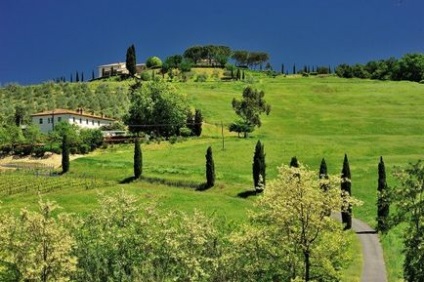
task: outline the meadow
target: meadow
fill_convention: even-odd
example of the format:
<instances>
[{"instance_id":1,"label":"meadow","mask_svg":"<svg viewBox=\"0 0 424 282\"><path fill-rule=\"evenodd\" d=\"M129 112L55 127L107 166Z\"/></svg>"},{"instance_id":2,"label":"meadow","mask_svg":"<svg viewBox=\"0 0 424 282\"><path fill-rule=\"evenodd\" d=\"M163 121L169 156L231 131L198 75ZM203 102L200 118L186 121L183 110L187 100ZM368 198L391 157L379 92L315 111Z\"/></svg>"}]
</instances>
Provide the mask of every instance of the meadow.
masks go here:
<instances>
[{"instance_id":1,"label":"meadow","mask_svg":"<svg viewBox=\"0 0 424 282\"><path fill-rule=\"evenodd\" d=\"M344 154L348 155L352 176L352 195L364 202L362 206L354 209L354 216L375 227L376 211L377 167L380 156L384 157L389 186L397 185L391 174L395 166L402 166L422 158L424 139L424 114L420 108L424 101L424 85L410 82L389 82L329 77L268 77L249 74L249 81L252 86L265 92L265 98L271 106L270 116L262 116L263 125L246 138L239 138L236 133L230 133L227 129L228 124L237 118L231 107L231 99L240 97L246 83L213 81L203 82L180 82L174 83L181 93L185 93L193 107L201 109L204 117L202 137L179 140L172 144L166 141L142 144L143 156L143 175L152 179L160 179L182 183L201 183L205 181L205 153L208 146L212 146L217 178L215 187L203 192L195 191L191 188L177 188L142 180L126 184L119 184L132 175L133 145L114 145L73 161L68 177L96 177L96 185L56 189L48 193L46 197L59 203L66 212L87 213L97 205L96 195L124 189L139 196L145 201L156 201L163 210L179 209L189 212L196 208L208 214L215 213L237 223L247 220L246 211L251 208L254 197L243 199L237 196L241 192L253 189L251 169L255 143L259 140L265 145L268 182L277 176L277 166L289 163L291 157L296 156L301 163L318 172L321 159L325 158L330 175L340 175ZM401 276L402 262L399 258L401 246L400 229L382 238L390 281L397 281ZM23 193L2 196L3 207L16 209L27 206L35 206L37 199L36 193Z\"/></svg>"}]
</instances>

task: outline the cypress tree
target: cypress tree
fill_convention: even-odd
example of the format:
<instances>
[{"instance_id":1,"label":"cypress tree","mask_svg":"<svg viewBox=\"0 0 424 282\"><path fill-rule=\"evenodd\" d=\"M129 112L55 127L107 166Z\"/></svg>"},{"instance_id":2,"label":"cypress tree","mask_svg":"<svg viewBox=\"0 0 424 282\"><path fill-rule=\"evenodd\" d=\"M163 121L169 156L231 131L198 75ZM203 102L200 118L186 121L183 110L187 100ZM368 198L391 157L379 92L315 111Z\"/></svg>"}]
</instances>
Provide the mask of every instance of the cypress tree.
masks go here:
<instances>
[{"instance_id":1,"label":"cypress tree","mask_svg":"<svg viewBox=\"0 0 424 282\"><path fill-rule=\"evenodd\" d=\"M323 158L320 164L319 174L319 178L322 179L326 179L328 178L327 167L326 163L324 158Z\"/></svg>"},{"instance_id":2,"label":"cypress tree","mask_svg":"<svg viewBox=\"0 0 424 282\"><path fill-rule=\"evenodd\" d=\"M245 73L243 69L242 76L242 80L245 80Z\"/></svg>"},{"instance_id":3,"label":"cypress tree","mask_svg":"<svg viewBox=\"0 0 424 282\"><path fill-rule=\"evenodd\" d=\"M193 128L193 132L195 136L200 136L202 132L202 129L203 117L200 109L196 109L195 111L194 120Z\"/></svg>"},{"instance_id":4,"label":"cypress tree","mask_svg":"<svg viewBox=\"0 0 424 282\"><path fill-rule=\"evenodd\" d=\"M65 173L69 171L70 165L70 151L69 147L68 138L66 134L62 137L62 173Z\"/></svg>"},{"instance_id":5,"label":"cypress tree","mask_svg":"<svg viewBox=\"0 0 424 282\"><path fill-rule=\"evenodd\" d=\"M239 80L241 79L241 73L240 69L237 69L236 75L236 79Z\"/></svg>"},{"instance_id":6,"label":"cypress tree","mask_svg":"<svg viewBox=\"0 0 424 282\"><path fill-rule=\"evenodd\" d=\"M284 74L285 73L284 64L282 64L281 67L281 74Z\"/></svg>"},{"instance_id":7,"label":"cypress tree","mask_svg":"<svg viewBox=\"0 0 424 282\"><path fill-rule=\"evenodd\" d=\"M84 82L84 73L82 71L81 76L81 82Z\"/></svg>"},{"instance_id":8,"label":"cypress tree","mask_svg":"<svg viewBox=\"0 0 424 282\"><path fill-rule=\"evenodd\" d=\"M347 154L345 154L343 163L343 167L341 173L341 189L342 191L350 196L351 194L351 176L349 163L348 159ZM342 223L345 224L345 229L351 229L352 223L352 209L350 205L348 205L341 213L342 219ZM343 194L342 197L344 197Z\"/></svg>"},{"instance_id":9,"label":"cypress tree","mask_svg":"<svg viewBox=\"0 0 424 282\"><path fill-rule=\"evenodd\" d=\"M77 71L76 73L76 77L75 81L78 82L79 82L79 75Z\"/></svg>"},{"instance_id":10,"label":"cypress tree","mask_svg":"<svg viewBox=\"0 0 424 282\"><path fill-rule=\"evenodd\" d=\"M70 81L72 84L73 80L73 75L71 73L70 77Z\"/></svg>"},{"instance_id":11,"label":"cypress tree","mask_svg":"<svg viewBox=\"0 0 424 282\"><path fill-rule=\"evenodd\" d=\"M133 76L136 74L136 56L135 47L133 43L127 50L126 57L126 67L129 72L130 75Z\"/></svg>"},{"instance_id":12,"label":"cypress tree","mask_svg":"<svg viewBox=\"0 0 424 282\"><path fill-rule=\"evenodd\" d=\"M92 72L92 78L90 79L94 80L95 78L94 69Z\"/></svg>"},{"instance_id":13,"label":"cypress tree","mask_svg":"<svg viewBox=\"0 0 424 282\"><path fill-rule=\"evenodd\" d=\"M296 67L294 63L293 68L293 74L296 74Z\"/></svg>"},{"instance_id":14,"label":"cypress tree","mask_svg":"<svg viewBox=\"0 0 424 282\"><path fill-rule=\"evenodd\" d=\"M206 153L206 187L209 188L214 186L215 178L215 169L211 146L209 146Z\"/></svg>"},{"instance_id":15,"label":"cypress tree","mask_svg":"<svg viewBox=\"0 0 424 282\"><path fill-rule=\"evenodd\" d=\"M135 179L139 179L142 173L142 154L140 142L140 141L137 135L134 144L134 177Z\"/></svg>"},{"instance_id":16,"label":"cypress tree","mask_svg":"<svg viewBox=\"0 0 424 282\"><path fill-rule=\"evenodd\" d=\"M295 155L293 158L292 156L290 163L290 167L294 167L299 168L299 163Z\"/></svg>"},{"instance_id":17,"label":"cypress tree","mask_svg":"<svg viewBox=\"0 0 424 282\"><path fill-rule=\"evenodd\" d=\"M377 212L377 230L384 233L388 230L387 218L389 214L389 201L388 188L386 180L385 163L384 165L383 157L380 157L380 161L378 165L378 189Z\"/></svg>"},{"instance_id":18,"label":"cypress tree","mask_svg":"<svg viewBox=\"0 0 424 282\"><path fill-rule=\"evenodd\" d=\"M253 158L252 171L254 186L256 191L258 192L262 192L265 186L266 168L265 160L264 145L262 145L259 139L255 147L255 150Z\"/></svg>"}]
</instances>

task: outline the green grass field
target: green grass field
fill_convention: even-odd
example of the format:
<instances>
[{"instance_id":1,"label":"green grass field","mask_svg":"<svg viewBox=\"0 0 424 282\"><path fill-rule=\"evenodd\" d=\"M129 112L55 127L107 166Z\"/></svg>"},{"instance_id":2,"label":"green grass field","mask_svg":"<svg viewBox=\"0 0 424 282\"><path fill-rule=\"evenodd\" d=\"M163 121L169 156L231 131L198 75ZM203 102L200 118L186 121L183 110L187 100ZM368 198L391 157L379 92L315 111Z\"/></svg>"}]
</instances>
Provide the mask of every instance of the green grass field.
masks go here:
<instances>
[{"instance_id":1,"label":"green grass field","mask_svg":"<svg viewBox=\"0 0 424 282\"><path fill-rule=\"evenodd\" d=\"M263 125L247 138L238 138L237 134L228 132L226 126L237 118L230 105L233 97L239 98L246 84L242 82L197 82L176 83L176 87L187 96L193 106L201 109L205 120L202 136L173 144L167 142L143 144L143 176L182 182L199 183L204 182L205 153L208 146L212 146L217 178L216 187L204 192L197 192L187 188L171 188L143 181L126 184L117 184L132 174L133 149L131 145L116 145L71 162L70 176L96 177L101 182L98 188L88 189L81 188L68 190L64 188L50 192L46 197L58 201L65 211L85 213L97 205L96 194L125 189L137 194L146 201L157 201L166 210L179 209L190 211L196 208L208 213L216 213L236 222L246 220L246 209L251 208L252 198L244 199L237 197L238 193L252 189L251 169L254 147L259 138L265 145L268 181L276 177L278 165L287 164L293 156L313 170L318 170L321 159L325 158L330 174L338 175L341 171L344 154L348 154L352 176L352 194L365 203L354 210L354 216L374 226L376 213L377 167L380 155L384 157L389 186L394 184L391 174L394 166L401 166L422 158L424 143L424 112L420 111L420 105L424 104L424 85L407 82L387 82L329 77L277 77L253 76L254 87L265 91L265 98L272 106L270 115L262 117ZM397 281L401 276L402 262L399 258L401 244L400 231L383 238L387 268L390 281ZM36 203L35 193L25 193L4 197L2 206L18 208ZM220 124L224 125L224 135Z\"/></svg>"}]
</instances>

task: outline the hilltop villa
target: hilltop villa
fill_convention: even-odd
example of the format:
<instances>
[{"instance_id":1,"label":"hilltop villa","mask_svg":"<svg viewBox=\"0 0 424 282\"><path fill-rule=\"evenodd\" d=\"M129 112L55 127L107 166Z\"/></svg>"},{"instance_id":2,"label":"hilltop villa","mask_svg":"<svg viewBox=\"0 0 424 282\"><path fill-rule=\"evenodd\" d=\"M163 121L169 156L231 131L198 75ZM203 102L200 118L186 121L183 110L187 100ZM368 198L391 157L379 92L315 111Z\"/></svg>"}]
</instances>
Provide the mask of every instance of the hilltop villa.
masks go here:
<instances>
[{"instance_id":1,"label":"hilltop villa","mask_svg":"<svg viewBox=\"0 0 424 282\"><path fill-rule=\"evenodd\" d=\"M107 64L98 66L98 77L106 77L115 75L128 74L130 73L126 67L126 63L124 62L116 62L118 63ZM137 64L136 67L137 73L140 73L144 68L145 70L145 64Z\"/></svg>"},{"instance_id":2,"label":"hilltop villa","mask_svg":"<svg viewBox=\"0 0 424 282\"><path fill-rule=\"evenodd\" d=\"M56 109L48 111L37 113L31 115L32 121L33 124L37 124L40 128L41 132L46 133L53 130L54 126L59 122L67 122L71 124L74 124L82 128L97 129L104 125L108 125L112 124L115 120L107 117L94 115L89 113L84 112L83 109L80 108L75 111L64 109Z\"/></svg>"}]
</instances>

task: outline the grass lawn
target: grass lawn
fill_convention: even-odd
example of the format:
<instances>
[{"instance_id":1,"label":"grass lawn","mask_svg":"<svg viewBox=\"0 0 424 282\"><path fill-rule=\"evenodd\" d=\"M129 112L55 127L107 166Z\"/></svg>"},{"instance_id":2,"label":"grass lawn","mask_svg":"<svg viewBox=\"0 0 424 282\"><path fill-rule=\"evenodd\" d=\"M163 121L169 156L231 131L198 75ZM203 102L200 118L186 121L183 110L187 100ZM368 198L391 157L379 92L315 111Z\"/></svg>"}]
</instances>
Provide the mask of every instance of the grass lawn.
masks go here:
<instances>
[{"instance_id":1,"label":"grass lawn","mask_svg":"<svg viewBox=\"0 0 424 282\"><path fill-rule=\"evenodd\" d=\"M55 200L67 211L87 212L95 206L97 193L126 189L141 196L146 201L157 200L165 210L181 209L190 211L196 208L208 213L217 213L237 222L246 220L246 212L254 199L240 199L236 194L253 188L251 170L254 147L259 138L265 145L268 181L276 177L278 165L288 164L292 156L318 172L321 159L325 158L330 174L340 175L344 154L348 155L352 176L352 194L365 203L354 210L354 216L374 226L376 214L377 167L380 155L384 157L389 185L395 185L391 175L393 165L401 166L422 158L424 143L424 112L420 110L420 105L424 104L424 85L407 82L387 82L329 77L324 78L318 77L301 78L256 76L251 78L252 86L264 91L266 100L271 106L271 115L262 117L263 125L247 138L238 138L236 134L228 132L227 125L237 118L231 107L233 97L240 98L246 82L185 82L175 83L177 88L186 95L192 105L202 110L205 121L202 137L171 144L167 142L143 144L143 175L153 178L199 184L205 181L205 154L208 146L212 146L217 178L215 187L202 193L186 188L171 188L143 181L122 185L117 183L132 175L133 145L115 145L72 162L70 176L95 177L104 183L104 187L87 190L83 189L63 189L49 193L48 198ZM401 246L400 231L382 238L390 281L397 281L401 276L400 250ZM27 194L18 194L4 198L4 206L22 207L36 201L36 196Z\"/></svg>"}]
</instances>

